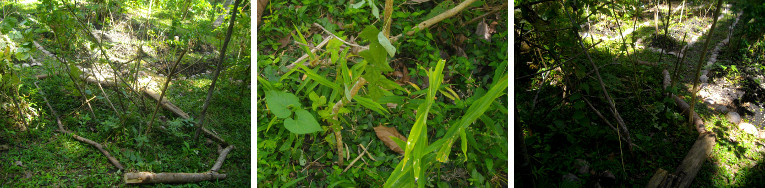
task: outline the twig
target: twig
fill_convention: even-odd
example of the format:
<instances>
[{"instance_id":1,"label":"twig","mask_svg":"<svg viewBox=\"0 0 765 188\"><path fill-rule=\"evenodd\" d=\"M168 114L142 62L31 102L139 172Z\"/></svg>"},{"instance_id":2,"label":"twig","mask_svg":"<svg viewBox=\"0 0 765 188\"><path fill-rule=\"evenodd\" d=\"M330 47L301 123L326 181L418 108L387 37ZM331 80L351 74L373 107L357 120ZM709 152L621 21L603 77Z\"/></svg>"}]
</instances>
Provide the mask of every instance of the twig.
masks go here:
<instances>
[{"instance_id":1,"label":"twig","mask_svg":"<svg viewBox=\"0 0 765 188\"><path fill-rule=\"evenodd\" d=\"M474 18L469 21L462 24L460 25L463 26L463 27L474 22L475 22L480 19L489 15L497 12L506 8L507 8L507 2L505 2L505 3L498 7L501 7L496 9L495 9L489 12Z\"/></svg>"},{"instance_id":2,"label":"twig","mask_svg":"<svg viewBox=\"0 0 765 188\"><path fill-rule=\"evenodd\" d=\"M47 105L51 111L51 112L55 118L59 128L59 131L66 134L69 134L77 140L80 141L87 143L94 146L97 149L104 154L111 163L116 167L121 170L125 168L120 164L118 160L110 155L109 152L104 149L102 145L86 138L82 137L79 136L65 129L60 119L60 118L47 99L43 94L42 96ZM41 90L37 82L34 82L34 85L37 87L38 91Z\"/></svg>"},{"instance_id":3,"label":"twig","mask_svg":"<svg viewBox=\"0 0 765 188\"><path fill-rule=\"evenodd\" d=\"M364 145L359 144L364 151L366 151L367 154L369 158L373 160L374 161L378 161L374 158L376 157L374 157L367 151L366 147L362 146ZM371 141L367 144L367 148L369 145L370 143L371 145Z\"/></svg>"},{"instance_id":4,"label":"twig","mask_svg":"<svg viewBox=\"0 0 765 188\"><path fill-rule=\"evenodd\" d=\"M300 171L302 172L311 167L316 162L320 159L324 157L326 154L325 152L323 155L316 159L312 162L310 163Z\"/></svg>"},{"instance_id":5,"label":"twig","mask_svg":"<svg viewBox=\"0 0 765 188\"><path fill-rule=\"evenodd\" d=\"M590 108L594 112L595 112L597 116L601 118L610 128L616 132L620 131L614 126L614 125L610 123L610 121L601 114L600 111L595 108L587 98L583 97L583 98L586 103ZM633 146L640 148L642 147L640 147L633 143L632 143L624 137L620 137L621 140L626 142Z\"/></svg>"},{"instance_id":6,"label":"twig","mask_svg":"<svg viewBox=\"0 0 765 188\"><path fill-rule=\"evenodd\" d=\"M188 51L189 47L187 47L186 50L182 51L176 62L173 65L165 80L165 82L156 105L154 111L147 127L146 134L148 135L150 131L160 106L161 106L163 97L164 97L169 86L169 84L172 79L173 73L174 75L177 67L177 66L183 58L187 51ZM190 45L190 40L189 43Z\"/></svg>"},{"instance_id":7,"label":"twig","mask_svg":"<svg viewBox=\"0 0 765 188\"><path fill-rule=\"evenodd\" d=\"M455 15L474 2L476 1L474 0L466 0L464 1L453 8L446 11L436 16L422 22L412 28L412 30L406 33L408 35L412 35L417 31L427 28L447 18L451 17ZM396 36L391 38L392 41L397 41L402 35L400 34Z\"/></svg>"},{"instance_id":8,"label":"twig","mask_svg":"<svg viewBox=\"0 0 765 188\"><path fill-rule=\"evenodd\" d=\"M289 65L286 66L287 69L291 69L299 63L300 63L304 60L309 57L309 54L305 54L299 58ZM315 53L320 48L327 44L332 37L326 37L322 42L317 45L316 46L312 51L311 49L311 53ZM308 62L305 62L304 65L307 65Z\"/></svg>"}]
</instances>

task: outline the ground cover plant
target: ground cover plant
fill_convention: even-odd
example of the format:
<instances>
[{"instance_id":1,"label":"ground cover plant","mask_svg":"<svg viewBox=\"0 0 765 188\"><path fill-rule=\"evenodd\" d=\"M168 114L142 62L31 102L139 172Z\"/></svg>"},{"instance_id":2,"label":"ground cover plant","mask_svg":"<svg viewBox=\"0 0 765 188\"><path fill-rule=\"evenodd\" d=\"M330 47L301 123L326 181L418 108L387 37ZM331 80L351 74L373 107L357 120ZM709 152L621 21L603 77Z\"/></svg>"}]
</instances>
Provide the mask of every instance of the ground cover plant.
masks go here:
<instances>
[{"instance_id":1,"label":"ground cover plant","mask_svg":"<svg viewBox=\"0 0 765 188\"><path fill-rule=\"evenodd\" d=\"M522 187L761 187L765 182L762 177L762 157L765 153L762 105L763 88L762 63L762 1L515 1L514 53L516 76L514 80L516 120L515 124L516 167L514 185Z\"/></svg>"},{"instance_id":2,"label":"ground cover plant","mask_svg":"<svg viewBox=\"0 0 765 188\"><path fill-rule=\"evenodd\" d=\"M0 155L4 162L0 164L1 187L106 187L130 184L151 184L155 186L228 187L246 187L250 185L250 99L249 95L250 37L250 1L219 1L113 0L91 1L44 0L40 1L1 1L0 44L2 48L0 67Z\"/></svg>"},{"instance_id":3,"label":"ground cover plant","mask_svg":"<svg viewBox=\"0 0 765 188\"><path fill-rule=\"evenodd\" d=\"M303 186L308 187L449 187L508 187L508 137L507 64L508 60L507 3L502 1L321 1L267 1L260 5L257 46L258 57L257 84L257 183L259 187Z\"/></svg>"}]
</instances>

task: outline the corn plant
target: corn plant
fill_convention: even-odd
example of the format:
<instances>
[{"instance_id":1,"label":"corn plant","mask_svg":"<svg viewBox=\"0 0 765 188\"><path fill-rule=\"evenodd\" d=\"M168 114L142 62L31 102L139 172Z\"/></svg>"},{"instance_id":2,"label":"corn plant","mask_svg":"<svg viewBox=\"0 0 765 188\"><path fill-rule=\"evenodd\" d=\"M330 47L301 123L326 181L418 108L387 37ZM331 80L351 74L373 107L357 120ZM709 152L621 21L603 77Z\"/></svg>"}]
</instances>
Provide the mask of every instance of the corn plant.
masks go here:
<instances>
[{"instance_id":1,"label":"corn plant","mask_svg":"<svg viewBox=\"0 0 765 188\"><path fill-rule=\"evenodd\" d=\"M465 130L482 115L491 106L493 101L504 94L508 85L507 75L496 81L487 93L468 108L467 113L451 126L444 136L431 144L428 144L427 133L427 115L435 99L435 95L443 78L442 72L444 65L444 60L438 62L435 70L428 70L429 81L432 85L428 89L426 101L418 107L416 120L410 132L409 137L406 142L393 138L401 148L406 148L404 158L396 167L385 183L385 187L415 187L424 187L427 180L422 180L428 168L437 161L443 163L448 161L448 155L450 154L452 145L459 134L461 141L461 147L463 154L467 155L467 142Z\"/></svg>"}]
</instances>

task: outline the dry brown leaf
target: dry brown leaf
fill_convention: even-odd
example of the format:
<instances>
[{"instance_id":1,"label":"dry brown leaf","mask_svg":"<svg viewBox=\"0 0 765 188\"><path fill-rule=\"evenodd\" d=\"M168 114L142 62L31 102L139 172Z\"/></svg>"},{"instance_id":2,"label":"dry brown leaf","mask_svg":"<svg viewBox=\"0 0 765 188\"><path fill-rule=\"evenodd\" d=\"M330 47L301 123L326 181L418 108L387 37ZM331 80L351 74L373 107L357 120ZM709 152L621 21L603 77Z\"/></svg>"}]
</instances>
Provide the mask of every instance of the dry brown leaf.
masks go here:
<instances>
[{"instance_id":1,"label":"dry brown leaf","mask_svg":"<svg viewBox=\"0 0 765 188\"><path fill-rule=\"evenodd\" d=\"M285 47L289 44L290 44L291 40L291 36L293 35L286 35L286 36L281 38L281 39L277 40L279 41L277 42L281 44L278 49L281 49Z\"/></svg>"},{"instance_id":2,"label":"dry brown leaf","mask_svg":"<svg viewBox=\"0 0 765 188\"><path fill-rule=\"evenodd\" d=\"M404 154L404 150L397 145L395 141L394 141L389 137L396 137L402 140L402 141L406 141L408 139L402 135L394 128L393 127L377 126L378 127L374 127L374 129L378 138L389 148L394 151L400 154Z\"/></svg>"}]
</instances>

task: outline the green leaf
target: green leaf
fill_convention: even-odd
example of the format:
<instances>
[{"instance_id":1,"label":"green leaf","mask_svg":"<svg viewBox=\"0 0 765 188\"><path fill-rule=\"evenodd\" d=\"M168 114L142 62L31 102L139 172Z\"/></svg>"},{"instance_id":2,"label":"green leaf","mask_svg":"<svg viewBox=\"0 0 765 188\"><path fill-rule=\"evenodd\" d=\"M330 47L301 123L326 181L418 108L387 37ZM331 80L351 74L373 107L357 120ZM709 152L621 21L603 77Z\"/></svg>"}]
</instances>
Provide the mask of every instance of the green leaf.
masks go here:
<instances>
[{"instance_id":1,"label":"green leaf","mask_svg":"<svg viewBox=\"0 0 765 188\"><path fill-rule=\"evenodd\" d=\"M365 1L361 1L357 3L351 5L351 8L357 9L362 7L364 5Z\"/></svg>"},{"instance_id":2,"label":"green leaf","mask_svg":"<svg viewBox=\"0 0 765 188\"><path fill-rule=\"evenodd\" d=\"M373 0L367 0L368 3L371 8L372 6L372 13L374 17L379 19L379 10L374 3Z\"/></svg>"},{"instance_id":3,"label":"green leaf","mask_svg":"<svg viewBox=\"0 0 765 188\"><path fill-rule=\"evenodd\" d=\"M451 152L451 146L456 139L457 133L462 134L466 129L470 125L482 115L491 105L493 101L504 94L508 86L507 74L496 82L487 93L475 102L467 109L467 113L458 120L454 125L450 127L448 131L442 139L447 140L442 145L437 154L437 160L441 162L447 162L449 153Z\"/></svg>"},{"instance_id":4,"label":"green leaf","mask_svg":"<svg viewBox=\"0 0 765 188\"><path fill-rule=\"evenodd\" d=\"M379 42L382 46L387 51L391 58L392 57L394 56L396 52L396 48L391 44L388 38L384 36L383 32L379 32L377 37Z\"/></svg>"},{"instance_id":5,"label":"green leaf","mask_svg":"<svg viewBox=\"0 0 765 188\"><path fill-rule=\"evenodd\" d=\"M336 90L340 90L342 89L339 85L328 80L322 76L318 74L309 68L301 64L297 64L297 68L298 67L302 68L305 74L310 78L318 82L323 85L331 88Z\"/></svg>"},{"instance_id":6,"label":"green leaf","mask_svg":"<svg viewBox=\"0 0 765 188\"><path fill-rule=\"evenodd\" d=\"M388 111L378 103L370 99L362 97L358 95L357 95L353 97L354 100L363 106L369 109L379 113L386 116L387 118Z\"/></svg>"},{"instance_id":7,"label":"green leaf","mask_svg":"<svg viewBox=\"0 0 765 188\"><path fill-rule=\"evenodd\" d=\"M82 72L80 69L73 64L69 66L70 70L70 72L71 76L75 78L79 78L81 76Z\"/></svg>"},{"instance_id":8,"label":"green leaf","mask_svg":"<svg viewBox=\"0 0 765 188\"><path fill-rule=\"evenodd\" d=\"M451 1L442 1L442 2L432 9L431 9L430 13L425 16L424 20L427 20L436 16L450 9L454 6L454 3Z\"/></svg>"},{"instance_id":9,"label":"green leaf","mask_svg":"<svg viewBox=\"0 0 765 188\"><path fill-rule=\"evenodd\" d=\"M296 119L288 118L284 120L284 124L287 129L291 132L297 134L305 134L322 131L323 130L313 116L307 110L300 109L295 112Z\"/></svg>"},{"instance_id":10,"label":"green leaf","mask_svg":"<svg viewBox=\"0 0 765 188\"><path fill-rule=\"evenodd\" d=\"M461 133L460 131L461 143L461 148L463 152L463 155L467 156L467 142L466 131L462 131ZM465 161L467 161L467 157L466 156Z\"/></svg>"},{"instance_id":11,"label":"green leaf","mask_svg":"<svg viewBox=\"0 0 765 188\"><path fill-rule=\"evenodd\" d=\"M325 104L326 104L326 97L324 96L319 96L314 92L312 91L309 95L309 99L313 102L312 105L312 110L316 110L316 108L317 108Z\"/></svg>"},{"instance_id":12,"label":"green leaf","mask_svg":"<svg viewBox=\"0 0 765 188\"><path fill-rule=\"evenodd\" d=\"M281 91L266 91L266 105L276 117L281 118L286 118L290 116L293 112L289 109L289 105L299 109L301 105L298 98L293 94Z\"/></svg>"}]
</instances>

